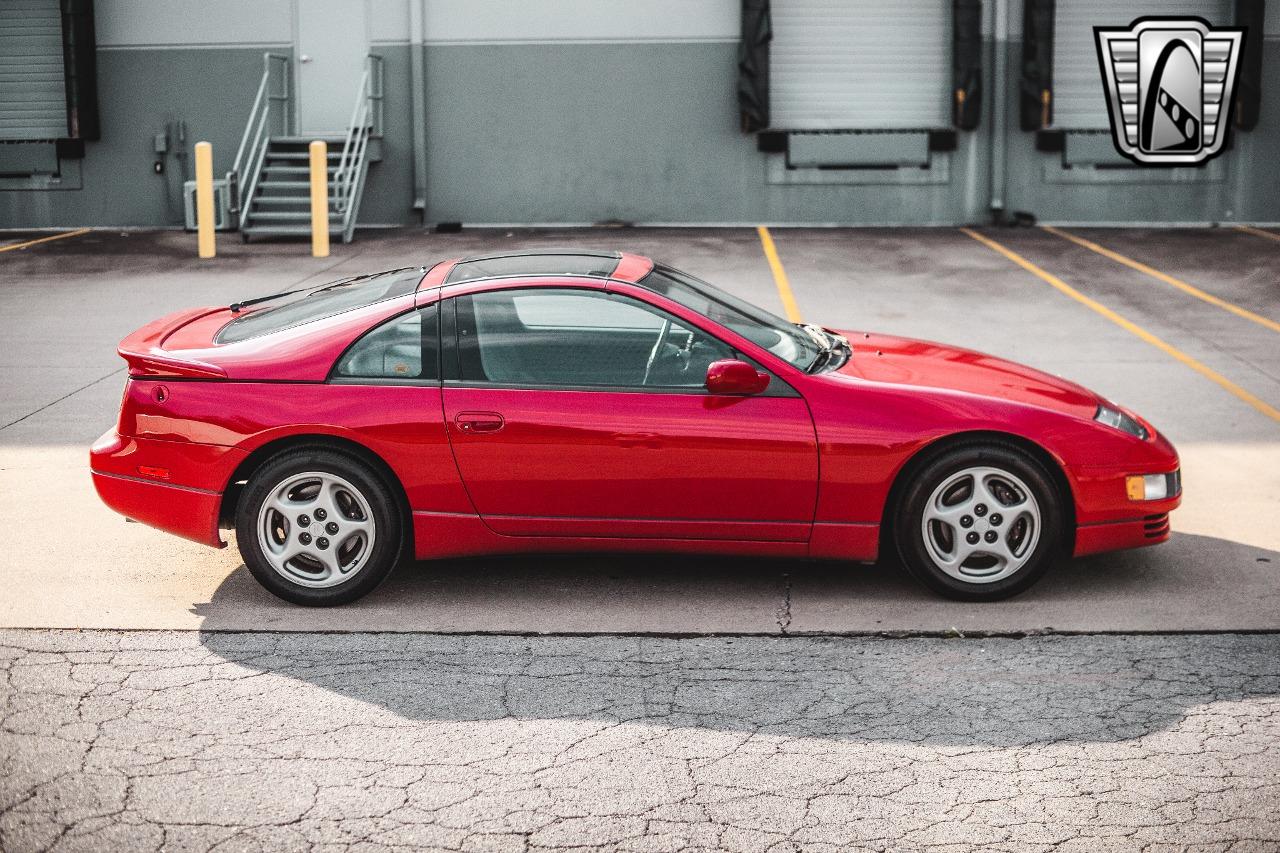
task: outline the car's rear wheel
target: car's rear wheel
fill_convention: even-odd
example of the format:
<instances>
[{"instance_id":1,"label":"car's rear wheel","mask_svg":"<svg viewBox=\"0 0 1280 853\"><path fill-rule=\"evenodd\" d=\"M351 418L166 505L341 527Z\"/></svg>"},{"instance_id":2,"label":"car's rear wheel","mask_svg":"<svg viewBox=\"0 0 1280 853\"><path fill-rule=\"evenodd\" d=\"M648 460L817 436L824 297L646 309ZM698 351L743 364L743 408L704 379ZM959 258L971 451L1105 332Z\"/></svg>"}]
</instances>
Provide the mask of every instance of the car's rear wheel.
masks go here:
<instances>
[{"instance_id":1,"label":"car's rear wheel","mask_svg":"<svg viewBox=\"0 0 1280 853\"><path fill-rule=\"evenodd\" d=\"M899 555L911 574L942 595L963 600L994 600L1016 595L1035 583L1052 563L1058 549L1063 523L1061 499L1050 475L1039 462L1014 447L995 443L956 447L929 461L908 483L902 495L893 528Z\"/></svg>"},{"instance_id":2,"label":"car's rear wheel","mask_svg":"<svg viewBox=\"0 0 1280 853\"><path fill-rule=\"evenodd\" d=\"M236 528L239 550L252 575L269 591L288 602L312 606L331 606L350 602L370 592L386 577L400 557L403 536L402 523L391 489L376 472L355 458L328 450L300 450L283 453L264 464L250 479L239 502Z\"/></svg>"}]
</instances>

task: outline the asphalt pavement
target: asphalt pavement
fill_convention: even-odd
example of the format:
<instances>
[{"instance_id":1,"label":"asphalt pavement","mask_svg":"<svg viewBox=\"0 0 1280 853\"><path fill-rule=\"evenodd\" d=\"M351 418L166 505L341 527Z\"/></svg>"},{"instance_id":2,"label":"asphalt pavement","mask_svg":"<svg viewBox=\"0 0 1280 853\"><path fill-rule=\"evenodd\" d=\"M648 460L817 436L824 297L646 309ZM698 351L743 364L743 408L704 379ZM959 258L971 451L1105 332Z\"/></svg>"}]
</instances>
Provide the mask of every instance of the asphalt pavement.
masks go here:
<instances>
[{"instance_id":1,"label":"asphalt pavement","mask_svg":"<svg viewBox=\"0 0 1280 853\"><path fill-rule=\"evenodd\" d=\"M201 633L2 631L0 640L0 840L3 850L655 851L721 850L764 853L987 850L1023 853L1133 851L1269 851L1280 842L1280 688L1278 635L990 639L511 637Z\"/></svg>"}]
</instances>

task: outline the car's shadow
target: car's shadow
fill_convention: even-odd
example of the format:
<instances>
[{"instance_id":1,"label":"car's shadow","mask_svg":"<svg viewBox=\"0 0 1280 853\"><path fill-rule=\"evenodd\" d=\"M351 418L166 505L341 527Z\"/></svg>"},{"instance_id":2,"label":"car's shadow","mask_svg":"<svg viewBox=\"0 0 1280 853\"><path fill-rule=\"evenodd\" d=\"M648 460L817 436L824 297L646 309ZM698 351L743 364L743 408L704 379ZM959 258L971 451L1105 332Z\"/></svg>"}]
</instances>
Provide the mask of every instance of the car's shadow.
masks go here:
<instances>
[{"instance_id":1,"label":"car's shadow","mask_svg":"<svg viewBox=\"0 0 1280 853\"><path fill-rule=\"evenodd\" d=\"M890 606L973 614L973 606L938 601L891 567L837 567L797 562L637 556L584 556L456 561L406 566L374 595L354 606L330 611L305 610L274 602L239 568L201 611L203 645L219 657L254 670L298 680L417 720L578 719L796 736L969 746L1121 741L1173 727L1199 704L1280 695L1275 666L1280 634L1235 634L884 639L879 637L777 636L789 595L792 608L819 607L823 594L873 610ZM1280 570L1280 553L1180 534L1169 551L1215 553L1221 562L1195 572L1137 552L1068 563L1020 600L980 608L1065 612L1064 607L1137 609L1160 595L1200 595L1245 558L1262 571ZM244 606L260 613L259 628L312 626L339 633L242 634ZM751 633L731 626L755 621L776 636L633 636L631 630L652 634ZM615 632L590 636L537 636L544 631ZM479 633L523 631L530 635L475 636ZM342 633L373 630L429 633Z\"/></svg>"},{"instance_id":2,"label":"car's shadow","mask_svg":"<svg viewBox=\"0 0 1280 853\"><path fill-rule=\"evenodd\" d=\"M1045 631L1151 631L1280 629L1280 554L1261 547L1210 537L1175 532L1172 542L1156 547L1059 562L1033 589L1011 600L986 605L947 601L925 589L894 564L863 565L845 562L640 554L515 555L402 564L376 592L353 604L327 610L290 606L265 592L241 565L223 580L210 599L193 607L205 630L339 630L492 633L613 633L679 635L781 633L872 633L885 631L1003 633Z\"/></svg>"}]
</instances>

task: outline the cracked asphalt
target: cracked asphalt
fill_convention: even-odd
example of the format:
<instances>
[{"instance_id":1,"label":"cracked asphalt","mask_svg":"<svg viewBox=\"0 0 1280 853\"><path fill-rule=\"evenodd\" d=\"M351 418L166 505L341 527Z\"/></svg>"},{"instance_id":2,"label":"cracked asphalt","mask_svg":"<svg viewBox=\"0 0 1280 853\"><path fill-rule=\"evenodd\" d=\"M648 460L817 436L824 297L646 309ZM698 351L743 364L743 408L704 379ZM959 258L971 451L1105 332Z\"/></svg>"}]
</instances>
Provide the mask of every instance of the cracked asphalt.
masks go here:
<instances>
[{"instance_id":1,"label":"cracked asphalt","mask_svg":"<svg viewBox=\"0 0 1280 853\"><path fill-rule=\"evenodd\" d=\"M542 637L379 634L3 631L0 640L0 850L451 850L802 851L987 849L1017 851L1246 851L1280 849L1280 635L1081 636L997 639Z\"/></svg>"}]
</instances>

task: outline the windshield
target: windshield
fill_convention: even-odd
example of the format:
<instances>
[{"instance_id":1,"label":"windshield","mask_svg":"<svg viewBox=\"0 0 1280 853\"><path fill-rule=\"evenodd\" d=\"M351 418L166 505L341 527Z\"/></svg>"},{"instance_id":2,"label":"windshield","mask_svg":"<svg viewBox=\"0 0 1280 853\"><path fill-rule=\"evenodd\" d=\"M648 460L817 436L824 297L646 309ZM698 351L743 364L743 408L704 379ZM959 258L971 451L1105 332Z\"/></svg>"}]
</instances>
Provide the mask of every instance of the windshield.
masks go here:
<instances>
[{"instance_id":1,"label":"windshield","mask_svg":"<svg viewBox=\"0 0 1280 853\"><path fill-rule=\"evenodd\" d=\"M814 337L800 327L700 280L666 266L657 265L639 284L706 316L768 350L798 368L807 369L816 361L821 352L821 347Z\"/></svg>"},{"instance_id":2,"label":"windshield","mask_svg":"<svg viewBox=\"0 0 1280 853\"><path fill-rule=\"evenodd\" d=\"M283 304L276 304L247 313L233 320L221 329L215 338L216 344L232 343L271 333L414 292L424 273L424 268L414 267L394 270L340 281L317 288L280 294L255 301L274 303L283 299Z\"/></svg>"}]
</instances>

